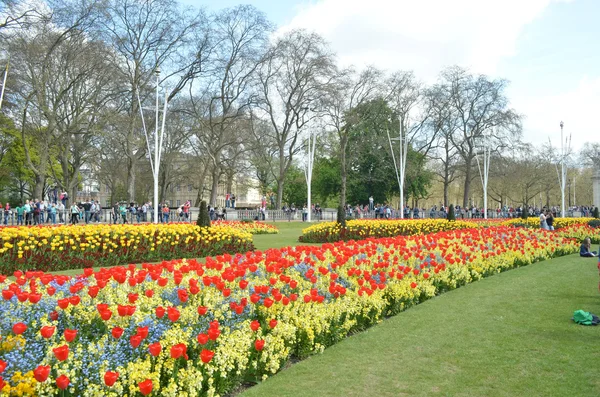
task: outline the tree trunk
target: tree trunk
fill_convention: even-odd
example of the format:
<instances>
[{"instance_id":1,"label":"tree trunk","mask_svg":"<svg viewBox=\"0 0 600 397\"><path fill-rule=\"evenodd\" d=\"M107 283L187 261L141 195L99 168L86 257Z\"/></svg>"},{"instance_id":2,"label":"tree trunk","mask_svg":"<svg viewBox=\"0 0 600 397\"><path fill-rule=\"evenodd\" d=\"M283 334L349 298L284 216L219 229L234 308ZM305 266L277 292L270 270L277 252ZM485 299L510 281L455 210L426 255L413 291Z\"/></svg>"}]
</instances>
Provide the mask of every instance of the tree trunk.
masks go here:
<instances>
[{"instance_id":1,"label":"tree trunk","mask_svg":"<svg viewBox=\"0 0 600 397\"><path fill-rule=\"evenodd\" d=\"M471 179L472 167L471 168L472 163L472 159L470 157L465 163L466 170L465 171L465 178L463 198L463 205L462 203L463 208L467 208L468 206L468 202L470 190Z\"/></svg>"},{"instance_id":2,"label":"tree trunk","mask_svg":"<svg viewBox=\"0 0 600 397\"><path fill-rule=\"evenodd\" d=\"M279 175L277 179L277 210L282 208L283 191L285 174L285 166L284 147L280 145L279 150Z\"/></svg>"},{"instance_id":3,"label":"tree trunk","mask_svg":"<svg viewBox=\"0 0 600 397\"><path fill-rule=\"evenodd\" d=\"M210 198L209 205L216 207L216 201L218 192L218 188L220 172L216 166L213 169L211 174L212 178L211 193Z\"/></svg>"},{"instance_id":4,"label":"tree trunk","mask_svg":"<svg viewBox=\"0 0 600 397\"><path fill-rule=\"evenodd\" d=\"M340 167L341 179L340 200L340 204L343 208L346 204L347 184L347 176L346 155L346 151L348 140L348 136L342 136L340 143Z\"/></svg>"},{"instance_id":5,"label":"tree trunk","mask_svg":"<svg viewBox=\"0 0 600 397\"><path fill-rule=\"evenodd\" d=\"M282 207L282 202L283 190L284 186L283 179L278 179L277 182L277 209L281 209ZM288 203L289 206L292 203Z\"/></svg>"}]
</instances>

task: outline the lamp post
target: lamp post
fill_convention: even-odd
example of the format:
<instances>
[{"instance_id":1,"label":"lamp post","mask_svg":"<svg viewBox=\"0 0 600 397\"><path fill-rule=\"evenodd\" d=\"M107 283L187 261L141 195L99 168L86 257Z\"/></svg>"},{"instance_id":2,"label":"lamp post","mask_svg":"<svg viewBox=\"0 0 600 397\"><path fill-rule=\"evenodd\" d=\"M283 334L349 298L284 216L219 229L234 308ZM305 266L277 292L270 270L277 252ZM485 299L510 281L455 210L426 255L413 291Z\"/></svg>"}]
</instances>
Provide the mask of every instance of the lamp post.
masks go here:
<instances>
[{"instance_id":1,"label":"lamp post","mask_svg":"<svg viewBox=\"0 0 600 397\"><path fill-rule=\"evenodd\" d=\"M2 106L3 99L6 83L8 73L10 58L9 59L6 65L3 78L2 87L0 91L0 110Z\"/></svg>"},{"instance_id":2,"label":"lamp post","mask_svg":"<svg viewBox=\"0 0 600 397\"><path fill-rule=\"evenodd\" d=\"M565 159L565 149L563 131L564 124L562 120L560 123L561 133L561 217L565 218L565 187L566 183L565 178L566 180Z\"/></svg>"},{"instance_id":3,"label":"lamp post","mask_svg":"<svg viewBox=\"0 0 600 397\"><path fill-rule=\"evenodd\" d=\"M479 161L479 157L476 153L476 158L479 171L482 182L483 192L484 196L483 198L484 202L483 205L484 215L484 219L488 219L487 206L487 192L489 172L489 168L491 157L491 150L489 146L489 141L484 133L483 138L483 172L482 172Z\"/></svg>"},{"instance_id":4,"label":"lamp post","mask_svg":"<svg viewBox=\"0 0 600 397\"><path fill-rule=\"evenodd\" d=\"M389 131L386 131L394 164L398 182L400 198L400 218L404 219L404 195L403 191L405 178L405 174L406 160L408 148L408 141L401 117L399 117L399 138L390 138ZM392 141L399 141L400 153L398 164L396 162L392 144Z\"/></svg>"},{"instance_id":5,"label":"lamp post","mask_svg":"<svg viewBox=\"0 0 600 397\"><path fill-rule=\"evenodd\" d=\"M310 128L308 128L307 147L306 151L307 161L304 170L305 177L307 184L307 222L311 222L312 210L311 191L312 175L314 163L314 158L316 147L316 136L313 135L313 130ZM303 117L310 109L306 107L301 110L304 110ZM304 125L304 121L302 124Z\"/></svg>"},{"instance_id":6,"label":"lamp post","mask_svg":"<svg viewBox=\"0 0 600 397\"><path fill-rule=\"evenodd\" d=\"M166 115L168 102L167 101L167 92L165 89L165 96L163 113L161 129L159 134L159 98L160 70L158 66L154 72L156 76L156 97L155 118L156 116L154 135L154 159L152 159L150 144L150 140L147 131L144 118L139 92L137 93L137 97L141 115L144 132L147 144L151 167L153 174L154 181L153 207L154 223L159 223L159 205L158 200L159 188L158 186L160 166L165 128Z\"/></svg>"}]
</instances>

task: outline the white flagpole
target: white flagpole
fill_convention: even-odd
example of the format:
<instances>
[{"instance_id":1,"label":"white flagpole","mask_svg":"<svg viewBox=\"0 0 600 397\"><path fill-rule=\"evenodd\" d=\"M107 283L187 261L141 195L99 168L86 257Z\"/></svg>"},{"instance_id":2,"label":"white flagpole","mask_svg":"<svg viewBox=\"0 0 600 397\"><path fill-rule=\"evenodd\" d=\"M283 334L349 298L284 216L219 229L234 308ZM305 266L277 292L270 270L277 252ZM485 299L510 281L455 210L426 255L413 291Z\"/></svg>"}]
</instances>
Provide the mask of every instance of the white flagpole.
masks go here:
<instances>
[{"instance_id":1,"label":"white flagpole","mask_svg":"<svg viewBox=\"0 0 600 397\"><path fill-rule=\"evenodd\" d=\"M0 110L2 106L3 99L6 83L9 66L10 58L7 62L5 70L3 79L2 88L0 92Z\"/></svg>"}]
</instances>

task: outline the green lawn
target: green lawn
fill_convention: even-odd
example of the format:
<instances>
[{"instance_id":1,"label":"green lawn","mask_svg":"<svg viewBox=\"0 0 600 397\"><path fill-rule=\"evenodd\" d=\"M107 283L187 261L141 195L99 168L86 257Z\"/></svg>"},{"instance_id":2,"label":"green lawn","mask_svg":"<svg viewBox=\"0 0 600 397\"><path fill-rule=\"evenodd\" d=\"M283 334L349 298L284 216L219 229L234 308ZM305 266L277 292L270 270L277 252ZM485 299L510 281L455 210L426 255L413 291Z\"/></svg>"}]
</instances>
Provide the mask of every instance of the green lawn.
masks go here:
<instances>
[{"instance_id":1,"label":"green lawn","mask_svg":"<svg viewBox=\"0 0 600 397\"><path fill-rule=\"evenodd\" d=\"M254 244L257 250L265 250L269 248L277 248L289 246L299 245L298 238L302 234L302 230L310 225L309 223L299 222L275 222L274 224L280 231L280 233L276 235L257 235L253 236ZM321 245L319 244L311 244L303 243L303 245ZM269 224L273 224L273 222L268 222Z\"/></svg>"},{"instance_id":2,"label":"green lawn","mask_svg":"<svg viewBox=\"0 0 600 397\"><path fill-rule=\"evenodd\" d=\"M568 256L510 271L479 281L416 306L364 332L351 337L318 355L291 366L263 383L245 391L241 396L470 396L600 396L600 327L587 327L574 324L570 319L574 310L580 308L600 315L600 296L598 292L598 272L595 259Z\"/></svg>"}]
</instances>

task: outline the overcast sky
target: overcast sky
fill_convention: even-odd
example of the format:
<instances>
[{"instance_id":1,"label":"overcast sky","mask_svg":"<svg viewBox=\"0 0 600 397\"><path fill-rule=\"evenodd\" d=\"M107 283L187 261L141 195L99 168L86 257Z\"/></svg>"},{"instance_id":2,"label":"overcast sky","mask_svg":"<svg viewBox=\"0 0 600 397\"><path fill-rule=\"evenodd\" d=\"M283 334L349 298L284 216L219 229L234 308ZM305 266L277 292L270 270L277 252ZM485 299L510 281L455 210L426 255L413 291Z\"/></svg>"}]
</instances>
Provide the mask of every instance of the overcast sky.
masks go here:
<instances>
[{"instance_id":1,"label":"overcast sky","mask_svg":"<svg viewBox=\"0 0 600 397\"><path fill-rule=\"evenodd\" d=\"M455 64L469 68L473 73L484 73L493 78L507 78L511 83L507 93L513 107L524 116L524 136L527 141L542 145L550 138L556 147L560 144L560 120L565 122L565 135L572 134L573 147L578 150L586 142L600 142L600 84L600 0L370 0L325 0L315 1L295 0L245 1L263 11L282 30L302 28L318 32L328 40L342 64L360 67L370 64L386 70L413 70L418 78L432 83L444 67ZM241 3L234 0L210 0L204 3L211 11ZM198 5L194 0L185 0L185 4Z\"/></svg>"}]
</instances>

